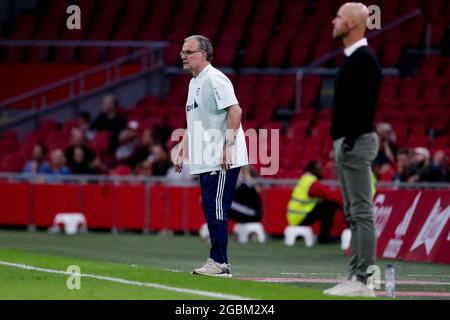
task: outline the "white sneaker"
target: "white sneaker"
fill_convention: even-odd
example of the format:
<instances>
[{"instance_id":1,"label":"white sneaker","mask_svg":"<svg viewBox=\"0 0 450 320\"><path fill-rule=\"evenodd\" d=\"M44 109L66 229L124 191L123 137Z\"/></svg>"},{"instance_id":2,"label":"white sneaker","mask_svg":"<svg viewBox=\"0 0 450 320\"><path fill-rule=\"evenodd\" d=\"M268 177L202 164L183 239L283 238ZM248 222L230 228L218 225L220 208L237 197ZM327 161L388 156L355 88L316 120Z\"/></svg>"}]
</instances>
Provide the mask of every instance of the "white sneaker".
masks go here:
<instances>
[{"instance_id":1,"label":"white sneaker","mask_svg":"<svg viewBox=\"0 0 450 320\"><path fill-rule=\"evenodd\" d=\"M346 279L346 280L338 284L331 288L324 290L323 293L329 295L333 295L334 291L338 291L347 286L351 284L356 281L356 277L354 274L350 279Z\"/></svg>"},{"instance_id":2,"label":"white sneaker","mask_svg":"<svg viewBox=\"0 0 450 320\"><path fill-rule=\"evenodd\" d=\"M212 259L208 258L206 262L201 268L195 269L191 274L198 275L214 276L221 277L232 277L232 276L229 264L224 263L220 264L216 262Z\"/></svg>"},{"instance_id":3,"label":"white sneaker","mask_svg":"<svg viewBox=\"0 0 450 320\"><path fill-rule=\"evenodd\" d=\"M365 283L358 281L354 281L345 286L343 286L327 294L335 296L362 297L376 297L375 291L373 289L369 289Z\"/></svg>"}]
</instances>

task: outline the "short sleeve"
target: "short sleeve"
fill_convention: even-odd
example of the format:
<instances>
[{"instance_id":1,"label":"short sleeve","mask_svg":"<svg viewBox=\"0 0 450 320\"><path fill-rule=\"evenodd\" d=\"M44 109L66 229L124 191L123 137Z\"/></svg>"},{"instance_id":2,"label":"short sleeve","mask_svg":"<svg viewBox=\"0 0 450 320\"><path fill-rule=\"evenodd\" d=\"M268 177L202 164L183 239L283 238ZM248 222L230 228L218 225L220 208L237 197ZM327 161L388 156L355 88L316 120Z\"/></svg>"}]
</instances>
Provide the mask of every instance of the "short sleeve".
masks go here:
<instances>
[{"instance_id":1,"label":"short sleeve","mask_svg":"<svg viewBox=\"0 0 450 320\"><path fill-rule=\"evenodd\" d=\"M234 92L233 86L230 80L226 76L218 74L211 77L211 83L215 101L216 105L219 110L227 108L238 103L237 99Z\"/></svg>"}]
</instances>

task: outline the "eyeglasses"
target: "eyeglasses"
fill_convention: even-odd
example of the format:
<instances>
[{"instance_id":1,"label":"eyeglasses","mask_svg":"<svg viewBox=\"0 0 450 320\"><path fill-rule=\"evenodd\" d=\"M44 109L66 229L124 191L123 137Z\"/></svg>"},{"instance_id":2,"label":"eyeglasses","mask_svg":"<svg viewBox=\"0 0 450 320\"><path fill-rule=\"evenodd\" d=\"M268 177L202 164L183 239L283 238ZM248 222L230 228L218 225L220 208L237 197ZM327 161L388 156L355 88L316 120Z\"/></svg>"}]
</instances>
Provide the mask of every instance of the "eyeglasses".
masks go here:
<instances>
[{"instance_id":1,"label":"eyeglasses","mask_svg":"<svg viewBox=\"0 0 450 320\"><path fill-rule=\"evenodd\" d=\"M194 51L188 50L184 51L179 52L180 56L181 57L185 56L189 56L195 53L199 52L203 52L203 50L196 50Z\"/></svg>"}]
</instances>

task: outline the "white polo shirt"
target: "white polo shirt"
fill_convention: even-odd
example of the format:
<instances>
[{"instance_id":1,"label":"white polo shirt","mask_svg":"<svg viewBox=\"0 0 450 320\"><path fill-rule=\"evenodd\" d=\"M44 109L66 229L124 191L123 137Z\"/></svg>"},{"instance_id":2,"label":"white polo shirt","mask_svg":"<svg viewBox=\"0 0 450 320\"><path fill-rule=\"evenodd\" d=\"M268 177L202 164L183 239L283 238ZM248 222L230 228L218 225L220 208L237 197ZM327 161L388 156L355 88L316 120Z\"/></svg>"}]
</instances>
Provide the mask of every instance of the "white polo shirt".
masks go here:
<instances>
[{"instance_id":1,"label":"white polo shirt","mask_svg":"<svg viewBox=\"0 0 450 320\"><path fill-rule=\"evenodd\" d=\"M194 78L190 80L186 109L187 126L188 136L189 164L191 175L220 170L221 168L223 147L225 138L225 134L227 127L227 113L226 108L238 104L231 81L222 72L210 65L208 65ZM248 164L247 148L241 123L235 139L232 168L243 166Z\"/></svg>"}]
</instances>

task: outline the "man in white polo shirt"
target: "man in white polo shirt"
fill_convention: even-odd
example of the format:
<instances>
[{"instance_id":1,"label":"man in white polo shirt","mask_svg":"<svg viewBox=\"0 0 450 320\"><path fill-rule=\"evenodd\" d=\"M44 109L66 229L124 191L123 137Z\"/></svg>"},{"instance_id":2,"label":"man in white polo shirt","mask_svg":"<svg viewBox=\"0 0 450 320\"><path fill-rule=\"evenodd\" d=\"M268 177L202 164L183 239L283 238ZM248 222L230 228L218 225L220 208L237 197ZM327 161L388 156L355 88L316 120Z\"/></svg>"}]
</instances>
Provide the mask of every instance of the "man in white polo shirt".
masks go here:
<instances>
[{"instance_id":1,"label":"man in white polo shirt","mask_svg":"<svg viewBox=\"0 0 450 320\"><path fill-rule=\"evenodd\" d=\"M186 147L188 148L190 173L200 175L200 182L202 198L202 208L209 230L211 245L210 256L202 267L194 270L193 274L228 277L232 277L228 261L227 250L228 238L227 213L231 206L239 173L240 167L248 164L247 151L244 135L240 121L242 112L235 95L232 83L222 72L212 66L213 50L210 41L205 36L195 35L185 39L180 55L183 61L183 69L193 76L190 82L186 107L187 129L182 141L175 147L172 153L175 170L180 173L183 169L183 158Z\"/></svg>"}]
</instances>

